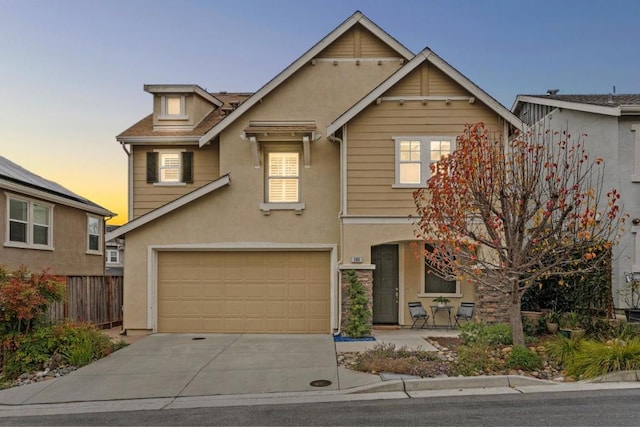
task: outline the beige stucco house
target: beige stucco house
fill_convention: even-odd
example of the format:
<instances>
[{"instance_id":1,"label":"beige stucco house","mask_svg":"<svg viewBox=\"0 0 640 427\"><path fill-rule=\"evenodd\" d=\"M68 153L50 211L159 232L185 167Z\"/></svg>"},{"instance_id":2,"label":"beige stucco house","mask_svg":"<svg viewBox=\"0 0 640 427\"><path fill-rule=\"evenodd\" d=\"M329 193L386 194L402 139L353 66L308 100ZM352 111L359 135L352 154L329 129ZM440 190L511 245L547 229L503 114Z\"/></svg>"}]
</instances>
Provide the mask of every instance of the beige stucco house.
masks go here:
<instances>
[{"instance_id":1,"label":"beige stucco house","mask_svg":"<svg viewBox=\"0 0 640 427\"><path fill-rule=\"evenodd\" d=\"M11 270L24 266L34 273L47 269L52 273L60 275L105 275L104 247L105 219L116 215L112 212L76 194L56 183L41 177L25 169L6 158L0 156L0 194L4 199L0 206L0 215L5 221L5 226L0 228L0 265L5 268Z\"/></svg>"},{"instance_id":2,"label":"beige stucco house","mask_svg":"<svg viewBox=\"0 0 640 427\"><path fill-rule=\"evenodd\" d=\"M449 295L453 304L476 299L472 285L443 281L425 273L425 262L416 255L412 221L408 218L414 211L412 192L429 178L429 164L454 149L456 137L466 124L482 121L497 135L505 135L521 123L514 115L428 48L415 55L358 11L254 93L209 93L196 85L145 85L145 90L153 96L153 112L116 137L128 153L130 222L107 235L107 239L126 236L124 328L128 331L179 332L324 333L340 331L347 285L346 271L355 269L371 294L374 324L411 325L406 302L420 300L427 307L437 295Z\"/></svg>"}]
</instances>

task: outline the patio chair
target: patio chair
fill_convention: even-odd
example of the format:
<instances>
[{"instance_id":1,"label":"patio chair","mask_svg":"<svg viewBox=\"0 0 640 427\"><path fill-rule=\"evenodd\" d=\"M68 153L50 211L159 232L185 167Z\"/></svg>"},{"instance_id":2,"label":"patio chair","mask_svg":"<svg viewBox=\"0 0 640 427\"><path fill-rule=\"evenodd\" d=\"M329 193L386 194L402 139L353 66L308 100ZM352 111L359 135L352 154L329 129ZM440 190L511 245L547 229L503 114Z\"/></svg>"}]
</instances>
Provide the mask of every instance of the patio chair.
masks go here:
<instances>
[{"instance_id":1,"label":"patio chair","mask_svg":"<svg viewBox=\"0 0 640 427\"><path fill-rule=\"evenodd\" d=\"M412 324L411 328L412 330L415 326L421 329L427 327L427 321L429 317L424 308L421 302L408 302L409 311L413 320L413 324ZM422 319L423 324L418 327L416 323Z\"/></svg>"},{"instance_id":2,"label":"patio chair","mask_svg":"<svg viewBox=\"0 0 640 427\"><path fill-rule=\"evenodd\" d=\"M464 320L469 321L472 319L475 305L475 303L469 302L461 302L457 312L454 317L455 321L454 327L459 327L459 320Z\"/></svg>"}]
</instances>

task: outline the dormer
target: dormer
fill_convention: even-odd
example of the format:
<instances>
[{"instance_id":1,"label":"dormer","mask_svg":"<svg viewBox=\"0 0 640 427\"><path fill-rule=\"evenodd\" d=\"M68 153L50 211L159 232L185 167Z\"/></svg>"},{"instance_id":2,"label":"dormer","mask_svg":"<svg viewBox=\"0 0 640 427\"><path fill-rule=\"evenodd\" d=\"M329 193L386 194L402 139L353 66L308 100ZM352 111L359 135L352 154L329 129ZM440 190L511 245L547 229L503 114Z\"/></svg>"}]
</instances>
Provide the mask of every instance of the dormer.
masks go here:
<instances>
[{"instance_id":1,"label":"dormer","mask_svg":"<svg viewBox=\"0 0 640 427\"><path fill-rule=\"evenodd\" d=\"M144 85L144 90L153 95L153 131L177 131L192 130L214 109L222 107L224 103L197 85L176 84L174 85Z\"/></svg>"}]
</instances>

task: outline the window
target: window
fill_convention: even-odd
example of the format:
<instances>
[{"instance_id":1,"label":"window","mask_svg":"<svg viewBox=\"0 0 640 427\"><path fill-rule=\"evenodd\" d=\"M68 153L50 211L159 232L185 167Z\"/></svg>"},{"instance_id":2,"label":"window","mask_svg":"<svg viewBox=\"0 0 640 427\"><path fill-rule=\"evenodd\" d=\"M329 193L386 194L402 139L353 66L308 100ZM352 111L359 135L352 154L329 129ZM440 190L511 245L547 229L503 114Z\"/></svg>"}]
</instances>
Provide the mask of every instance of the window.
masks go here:
<instances>
[{"instance_id":1,"label":"window","mask_svg":"<svg viewBox=\"0 0 640 427\"><path fill-rule=\"evenodd\" d=\"M98 217L92 216L87 216L87 252L92 253L101 253L101 242L102 228L101 224L103 219Z\"/></svg>"},{"instance_id":2,"label":"window","mask_svg":"<svg viewBox=\"0 0 640 427\"><path fill-rule=\"evenodd\" d=\"M431 175L430 165L437 162L444 156L448 156L453 151L455 138L451 137L395 137L396 149L396 177L394 186L401 187L413 187L424 186Z\"/></svg>"},{"instance_id":3,"label":"window","mask_svg":"<svg viewBox=\"0 0 640 427\"><path fill-rule=\"evenodd\" d=\"M160 119L168 119L172 120L181 119L187 119L186 113L185 100L185 95L165 95L161 97L161 106Z\"/></svg>"},{"instance_id":4,"label":"window","mask_svg":"<svg viewBox=\"0 0 640 427\"><path fill-rule=\"evenodd\" d=\"M52 206L44 203L23 198L13 197L8 197L7 239L4 245L11 246L28 247L50 249L52 237L51 231L52 217Z\"/></svg>"},{"instance_id":5,"label":"window","mask_svg":"<svg viewBox=\"0 0 640 427\"><path fill-rule=\"evenodd\" d=\"M119 263L119 253L117 249L107 249L106 252L106 262L110 264L115 264Z\"/></svg>"},{"instance_id":6,"label":"window","mask_svg":"<svg viewBox=\"0 0 640 427\"><path fill-rule=\"evenodd\" d=\"M193 182L193 152L178 150L155 150L151 152L147 152L147 183L151 183L165 185L179 185Z\"/></svg>"},{"instance_id":7,"label":"window","mask_svg":"<svg viewBox=\"0 0 640 427\"><path fill-rule=\"evenodd\" d=\"M429 262L425 260L424 265L424 292L427 294L435 294L435 296L446 294L459 294L458 282L455 280L447 280L436 275L431 267ZM429 245L425 245L425 250L430 252L433 251L433 247Z\"/></svg>"},{"instance_id":8,"label":"window","mask_svg":"<svg viewBox=\"0 0 640 427\"><path fill-rule=\"evenodd\" d=\"M267 172L267 183L266 187L267 191L266 200L269 203L297 203L299 200L299 153L295 152L267 152L268 163Z\"/></svg>"}]
</instances>

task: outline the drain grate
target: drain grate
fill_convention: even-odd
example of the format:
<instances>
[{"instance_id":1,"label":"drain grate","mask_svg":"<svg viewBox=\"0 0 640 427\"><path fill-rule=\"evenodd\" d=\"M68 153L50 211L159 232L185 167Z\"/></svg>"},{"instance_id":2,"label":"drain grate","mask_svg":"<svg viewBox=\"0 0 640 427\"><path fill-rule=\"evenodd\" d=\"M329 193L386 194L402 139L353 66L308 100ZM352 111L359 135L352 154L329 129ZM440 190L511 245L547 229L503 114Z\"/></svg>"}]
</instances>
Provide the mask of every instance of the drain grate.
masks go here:
<instances>
[{"instance_id":1,"label":"drain grate","mask_svg":"<svg viewBox=\"0 0 640 427\"><path fill-rule=\"evenodd\" d=\"M206 338L204 337L195 337L191 339L195 341L199 340L203 340Z\"/></svg>"},{"instance_id":2,"label":"drain grate","mask_svg":"<svg viewBox=\"0 0 640 427\"><path fill-rule=\"evenodd\" d=\"M326 387L331 385L332 383L331 381L322 379L320 380L315 380L310 382L310 386L315 387Z\"/></svg>"}]
</instances>

